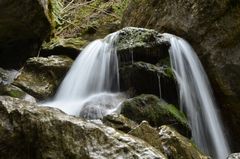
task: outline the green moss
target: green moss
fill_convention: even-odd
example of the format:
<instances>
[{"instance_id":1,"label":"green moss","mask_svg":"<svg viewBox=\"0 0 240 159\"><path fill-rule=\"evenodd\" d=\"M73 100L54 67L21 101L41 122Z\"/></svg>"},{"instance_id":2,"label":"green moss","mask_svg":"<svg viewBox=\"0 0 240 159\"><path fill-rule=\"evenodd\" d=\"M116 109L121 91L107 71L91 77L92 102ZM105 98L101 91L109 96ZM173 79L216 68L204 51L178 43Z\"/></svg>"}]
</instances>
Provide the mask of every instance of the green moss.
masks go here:
<instances>
[{"instance_id":1,"label":"green moss","mask_svg":"<svg viewBox=\"0 0 240 159\"><path fill-rule=\"evenodd\" d=\"M0 95L5 95L17 98L21 98L25 96L27 94L19 88L15 86L11 85L0 85Z\"/></svg>"},{"instance_id":2,"label":"green moss","mask_svg":"<svg viewBox=\"0 0 240 159\"><path fill-rule=\"evenodd\" d=\"M187 119L184 114L184 113L178 110L174 105L166 104L163 104L158 106L160 107L164 110L165 108L166 112L164 113L168 113L171 117L172 116L182 123L183 124L187 126L188 124Z\"/></svg>"},{"instance_id":3,"label":"green moss","mask_svg":"<svg viewBox=\"0 0 240 159\"><path fill-rule=\"evenodd\" d=\"M170 78L175 78L175 76L173 70L169 67L165 68L164 69L164 75L165 75Z\"/></svg>"},{"instance_id":4,"label":"green moss","mask_svg":"<svg viewBox=\"0 0 240 159\"><path fill-rule=\"evenodd\" d=\"M158 63L156 64L159 66L165 66L170 67L171 66L170 59L169 57L165 57L167 58L160 59Z\"/></svg>"},{"instance_id":5,"label":"green moss","mask_svg":"<svg viewBox=\"0 0 240 159\"><path fill-rule=\"evenodd\" d=\"M171 125L182 132L187 134L189 133L189 129L187 119L184 114L180 111L173 105L167 103L161 100L157 97L153 95L150 95L144 94L133 98L126 101L122 104L122 109L121 113L125 116L132 120L137 122L138 123L142 122L143 120L147 120L152 126Z\"/></svg>"},{"instance_id":6,"label":"green moss","mask_svg":"<svg viewBox=\"0 0 240 159\"><path fill-rule=\"evenodd\" d=\"M15 90L11 90L13 91L9 91L8 94L9 96L19 98L23 97L23 96L26 94L21 91Z\"/></svg>"}]
</instances>

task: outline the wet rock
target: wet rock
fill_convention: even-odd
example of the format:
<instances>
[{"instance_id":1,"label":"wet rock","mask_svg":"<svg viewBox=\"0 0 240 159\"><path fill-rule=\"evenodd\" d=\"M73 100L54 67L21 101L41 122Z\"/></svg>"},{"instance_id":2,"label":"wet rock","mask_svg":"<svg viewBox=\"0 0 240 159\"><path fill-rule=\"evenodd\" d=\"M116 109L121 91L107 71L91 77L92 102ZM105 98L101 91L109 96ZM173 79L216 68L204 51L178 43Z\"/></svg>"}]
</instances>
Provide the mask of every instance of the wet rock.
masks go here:
<instances>
[{"instance_id":1,"label":"wet rock","mask_svg":"<svg viewBox=\"0 0 240 159\"><path fill-rule=\"evenodd\" d=\"M121 90L123 91L130 90L129 92L130 96L132 96L139 95L143 93L148 94L153 94L157 96L159 96L168 102L173 104L178 105L177 83L170 67L160 66L159 67L155 65L143 62L134 62L133 64L121 66L119 70L120 76L120 82Z\"/></svg>"},{"instance_id":2,"label":"wet rock","mask_svg":"<svg viewBox=\"0 0 240 159\"><path fill-rule=\"evenodd\" d=\"M210 157L206 156L198 150L194 144L188 139L181 135L176 131L170 127L165 125L160 127L159 134L162 145L162 146L167 157L173 159L210 159Z\"/></svg>"},{"instance_id":3,"label":"wet rock","mask_svg":"<svg viewBox=\"0 0 240 159\"><path fill-rule=\"evenodd\" d=\"M128 62L137 61L143 61L154 64L158 62L159 59L163 58L168 56L168 49L170 45L168 41L161 34L154 30L139 28L130 27L126 27L121 30L120 31L118 39L117 48L118 55L120 58L121 64Z\"/></svg>"},{"instance_id":4,"label":"wet rock","mask_svg":"<svg viewBox=\"0 0 240 159\"><path fill-rule=\"evenodd\" d=\"M33 102L36 102L35 98L31 96L25 92L21 89L15 86L10 84L6 85L0 84L0 96L8 96L16 98L22 99Z\"/></svg>"},{"instance_id":5,"label":"wet rock","mask_svg":"<svg viewBox=\"0 0 240 159\"><path fill-rule=\"evenodd\" d=\"M105 158L127 158L131 159L136 158L153 158L166 159L162 153L143 141L129 135L118 132L112 128L101 125L97 125L86 121L80 118L69 116L57 109L53 108L36 106L36 104L9 97L0 97L0 133L1 137L0 142L1 147L0 152L2 158L19 158L17 159L34 158L38 159L47 158L57 158L61 159L70 158L74 158L85 159L90 158L94 159Z\"/></svg>"},{"instance_id":6,"label":"wet rock","mask_svg":"<svg viewBox=\"0 0 240 159\"><path fill-rule=\"evenodd\" d=\"M133 121L132 121L129 119L120 114L112 114L105 116L102 120L104 124L108 126L112 127L116 129L124 132L127 133L137 126L137 124Z\"/></svg>"},{"instance_id":7,"label":"wet rock","mask_svg":"<svg viewBox=\"0 0 240 159\"><path fill-rule=\"evenodd\" d=\"M161 140L157 129L150 126L148 122L146 121L142 121L139 125L131 130L128 134L135 136L145 141L154 147L158 150L162 152L164 152L164 148L162 146Z\"/></svg>"},{"instance_id":8,"label":"wet rock","mask_svg":"<svg viewBox=\"0 0 240 159\"><path fill-rule=\"evenodd\" d=\"M230 154L227 159L239 159L240 157L240 153L232 153L234 154Z\"/></svg>"},{"instance_id":9,"label":"wet rock","mask_svg":"<svg viewBox=\"0 0 240 159\"><path fill-rule=\"evenodd\" d=\"M49 35L51 28L49 11L48 6L48 0L25 0L24 2L16 0L1 0L0 7L0 28L1 32L0 33L0 65L3 67L9 67L18 66L22 64L30 56L38 55L37 54L43 40Z\"/></svg>"},{"instance_id":10,"label":"wet rock","mask_svg":"<svg viewBox=\"0 0 240 159\"><path fill-rule=\"evenodd\" d=\"M31 95L37 98L38 99L47 99L45 98L52 96L55 91L57 87L70 67L72 63L72 59L69 58L64 56L50 56L46 58L44 57L36 57L28 59L24 67L21 71L19 76L16 79L13 84L19 87Z\"/></svg>"},{"instance_id":11,"label":"wet rock","mask_svg":"<svg viewBox=\"0 0 240 159\"><path fill-rule=\"evenodd\" d=\"M4 84L3 85L12 83L15 77L17 76L18 72L19 71L13 70L8 70L2 69L0 66L0 84Z\"/></svg>"},{"instance_id":12,"label":"wet rock","mask_svg":"<svg viewBox=\"0 0 240 159\"><path fill-rule=\"evenodd\" d=\"M144 121L140 124L140 125L131 130L129 133L130 134L139 138L145 141L157 149L162 152L170 159L208 159L208 156L206 156L198 150L192 142L188 139L179 134L177 131L172 128L167 126L162 126L160 129L160 133L159 130L150 126L148 122Z\"/></svg>"},{"instance_id":13,"label":"wet rock","mask_svg":"<svg viewBox=\"0 0 240 159\"><path fill-rule=\"evenodd\" d=\"M239 127L240 119L240 110L239 106L240 102L240 79L239 81L240 73L240 35L240 1L236 0L214 0L216 1L208 0L158 0L160 1L152 0L140 0L138 1L132 1L125 13L123 17L123 26L134 26L150 28L162 32L167 32L175 34L188 40L199 55L200 58L203 63L212 84L223 113L225 122L230 128L236 150L239 150L240 146L240 131Z\"/></svg>"},{"instance_id":14,"label":"wet rock","mask_svg":"<svg viewBox=\"0 0 240 159\"><path fill-rule=\"evenodd\" d=\"M174 106L165 102L157 97L153 95L150 95L144 94L130 99L123 102L121 106L122 107L121 114L122 114L128 118L138 123L140 123L144 120L149 121L150 125L155 127L163 125L171 125L184 135L190 137L190 130L185 115L181 112Z\"/></svg>"}]
</instances>

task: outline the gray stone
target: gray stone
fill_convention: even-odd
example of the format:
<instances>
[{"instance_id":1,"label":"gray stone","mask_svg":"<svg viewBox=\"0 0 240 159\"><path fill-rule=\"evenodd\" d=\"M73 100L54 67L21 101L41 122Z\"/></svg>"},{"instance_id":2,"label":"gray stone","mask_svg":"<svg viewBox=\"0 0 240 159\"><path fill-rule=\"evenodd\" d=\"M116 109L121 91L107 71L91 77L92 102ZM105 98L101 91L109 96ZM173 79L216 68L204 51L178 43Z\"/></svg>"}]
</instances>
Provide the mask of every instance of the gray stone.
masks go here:
<instances>
[{"instance_id":1,"label":"gray stone","mask_svg":"<svg viewBox=\"0 0 240 159\"><path fill-rule=\"evenodd\" d=\"M0 97L0 135L1 137L0 142L1 148L0 150L1 158L12 158L17 159L34 158L38 159L53 158L63 159L68 158L88 159L127 158L132 159L139 158L152 158L167 159L162 153L143 141L132 136L118 132L114 129L103 125L97 125L79 118L67 115L55 108L37 106L36 104L9 97Z\"/></svg>"},{"instance_id":2,"label":"gray stone","mask_svg":"<svg viewBox=\"0 0 240 159\"><path fill-rule=\"evenodd\" d=\"M102 120L105 125L112 127L116 129L124 132L127 133L137 126L137 124L133 121L132 121L129 119L120 114L112 114L108 115L102 118L104 119Z\"/></svg>"},{"instance_id":3,"label":"gray stone","mask_svg":"<svg viewBox=\"0 0 240 159\"><path fill-rule=\"evenodd\" d=\"M154 64L158 62L159 59L163 58L168 56L168 53L169 43L161 34L156 31L148 29L139 28L131 27L127 27L120 30L117 45L117 49L118 55L120 58L120 64L128 63L132 63L132 61L143 61Z\"/></svg>"},{"instance_id":4,"label":"gray stone","mask_svg":"<svg viewBox=\"0 0 240 159\"><path fill-rule=\"evenodd\" d=\"M16 79L13 84L19 87L31 95L37 98L38 99L45 99L53 95L61 81L64 77L66 73L69 69L72 63L72 59L69 58L64 56L50 56L46 58L44 57L36 57L28 59L24 67L20 72L20 74Z\"/></svg>"},{"instance_id":5,"label":"gray stone","mask_svg":"<svg viewBox=\"0 0 240 159\"><path fill-rule=\"evenodd\" d=\"M164 125L159 128L159 133L162 146L167 157L173 159L210 159L210 157L205 155L200 151L198 149L190 140L181 135L176 131L172 128Z\"/></svg>"}]
</instances>

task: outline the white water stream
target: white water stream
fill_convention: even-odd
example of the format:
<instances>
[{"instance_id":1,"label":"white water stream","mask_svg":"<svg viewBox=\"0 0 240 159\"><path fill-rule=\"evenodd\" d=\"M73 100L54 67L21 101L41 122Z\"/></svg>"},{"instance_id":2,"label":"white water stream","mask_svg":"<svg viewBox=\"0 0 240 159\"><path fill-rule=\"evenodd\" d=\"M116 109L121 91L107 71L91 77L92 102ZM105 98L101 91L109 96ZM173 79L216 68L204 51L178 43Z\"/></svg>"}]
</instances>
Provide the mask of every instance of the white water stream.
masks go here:
<instances>
[{"instance_id":1,"label":"white water stream","mask_svg":"<svg viewBox=\"0 0 240 159\"><path fill-rule=\"evenodd\" d=\"M49 102L43 103L43 105L47 105L59 108L65 112L72 115L79 115L86 118L91 119L96 119L101 118L105 115L113 112L118 110L119 104L123 101L124 97L123 95L119 93L119 80L118 65L118 61L115 44L118 36L118 32L106 36L106 38L92 42L85 48L77 58L60 86L53 100Z\"/></svg>"},{"instance_id":2,"label":"white water stream","mask_svg":"<svg viewBox=\"0 0 240 159\"><path fill-rule=\"evenodd\" d=\"M177 79L179 85L180 99L180 104L182 108L186 113L190 122L193 138L197 145L206 153L211 155L217 159L226 159L229 154L229 147L227 141L223 132L223 127L221 123L220 119L216 110L216 106L210 85L206 74L195 52L191 46L187 42L181 38L168 34L163 34L170 39L170 54L171 64Z\"/></svg>"}]
</instances>

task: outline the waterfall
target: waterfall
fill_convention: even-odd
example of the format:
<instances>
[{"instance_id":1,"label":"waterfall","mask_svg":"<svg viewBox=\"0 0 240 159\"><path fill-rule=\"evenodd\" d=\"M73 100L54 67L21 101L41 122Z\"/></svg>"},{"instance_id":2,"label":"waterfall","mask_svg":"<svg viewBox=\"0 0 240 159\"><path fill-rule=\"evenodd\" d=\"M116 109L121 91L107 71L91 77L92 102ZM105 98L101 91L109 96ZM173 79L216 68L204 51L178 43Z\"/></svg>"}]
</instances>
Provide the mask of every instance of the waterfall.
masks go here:
<instances>
[{"instance_id":1,"label":"waterfall","mask_svg":"<svg viewBox=\"0 0 240 159\"><path fill-rule=\"evenodd\" d=\"M183 39L170 34L164 34L170 41L171 46L170 49L170 54L171 64L178 82L179 86L180 100L180 104L182 109L187 115L191 126L193 139L200 148L201 150L217 159L224 159L228 157L229 151L229 147L223 132L223 128L220 119L216 110L216 106L210 85L206 74L196 54L191 46Z\"/></svg>"},{"instance_id":2,"label":"waterfall","mask_svg":"<svg viewBox=\"0 0 240 159\"><path fill-rule=\"evenodd\" d=\"M116 44L118 35L118 31L114 33L109 35L103 39L97 40L91 43L82 51L73 64L60 86L53 100L41 104L56 107L71 115L79 115L89 119L94 119L101 118L105 115L117 110L118 105L124 98L122 94L112 92L119 92L119 83L118 60L116 50Z\"/></svg>"},{"instance_id":3,"label":"waterfall","mask_svg":"<svg viewBox=\"0 0 240 159\"><path fill-rule=\"evenodd\" d=\"M161 74L159 73L157 73L158 82L159 94L159 98L162 99L162 95L161 86Z\"/></svg>"}]
</instances>

